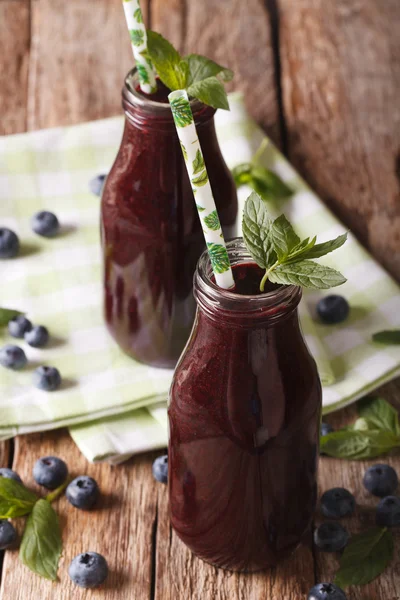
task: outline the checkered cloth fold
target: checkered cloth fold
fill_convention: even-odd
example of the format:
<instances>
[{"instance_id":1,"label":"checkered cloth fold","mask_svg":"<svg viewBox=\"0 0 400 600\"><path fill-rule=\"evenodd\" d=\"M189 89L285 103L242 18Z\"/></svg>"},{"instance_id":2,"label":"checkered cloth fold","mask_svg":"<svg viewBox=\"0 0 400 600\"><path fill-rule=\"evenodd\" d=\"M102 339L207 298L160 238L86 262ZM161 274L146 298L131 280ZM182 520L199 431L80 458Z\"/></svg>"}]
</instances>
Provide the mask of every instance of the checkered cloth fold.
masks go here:
<instances>
[{"instance_id":1,"label":"checkered cloth fold","mask_svg":"<svg viewBox=\"0 0 400 600\"><path fill-rule=\"evenodd\" d=\"M80 125L0 138L0 225L14 229L21 238L22 251L16 259L1 262L0 305L21 309L36 323L47 325L53 338L48 348L39 351L22 343L29 359L28 368L20 372L0 370L0 440L17 434L68 426L75 441L89 459L119 462L133 453L164 446L167 440L166 397L172 374L170 370L154 369L135 363L121 352L104 329L101 306L102 298L98 224L99 200L88 192L88 182L95 174L108 171L117 151L123 127L123 117L118 117ZM351 235L349 242L332 256L321 259L342 271L349 281L339 290L351 303L350 318L344 323L333 327L321 324L315 314L316 303L326 292L305 292L301 308L301 321L307 342L316 359L323 386L324 412L330 412L353 401L400 373L400 347L374 344L370 335L377 330L400 327L400 288ZM271 142L262 158L263 164L275 170L295 191L293 197L270 208L274 214L285 212L300 234L306 236L318 232L320 242L342 233L345 229L308 187ZM219 111L216 116L217 132L224 156L230 168L251 158L265 135L246 114L240 95L230 96L231 112ZM43 209L54 210L62 224L62 234L53 239L40 238L31 232L29 220L33 213ZM31 384L32 371L38 364L52 364L60 369L64 382L61 390L51 394L35 389ZM241 187L238 197L242 205L250 190ZM12 343L3 329L0 343Z\"/></svg>"}]
</instances>

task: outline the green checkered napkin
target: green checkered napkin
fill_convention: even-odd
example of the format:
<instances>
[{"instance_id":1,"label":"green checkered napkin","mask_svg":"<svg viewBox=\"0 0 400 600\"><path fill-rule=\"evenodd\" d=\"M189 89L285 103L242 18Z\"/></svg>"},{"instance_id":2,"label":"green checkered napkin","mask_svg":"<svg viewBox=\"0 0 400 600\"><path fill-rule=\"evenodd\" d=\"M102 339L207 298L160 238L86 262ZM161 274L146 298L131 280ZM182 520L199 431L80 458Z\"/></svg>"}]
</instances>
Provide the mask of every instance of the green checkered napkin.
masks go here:
<instances>
[{"instance_id":1,"label":"green checkered napkin","mask_svg":"<svg viewBox=\"0 0 400 600\"><path fill-rule=\"evenodd\" d=\"M101 272L98 231L99 200L88 192L88 180L96 174L109 171L120 141L124 119L119 117L75 126L0 138L0 224L16 230L23 242L21 256L1 263L0 305L22 309L34 322L46 325L53 335L49 349L37 350L22 344L30 361L29 368L20 373L0 370L0 438L68 425L75 441L90 460L121 461L133 453L164 446L167 438L165 399L171 378L171 371L154 369L135 363L120 352L104 328L101 309ZM343 272L349 280L339 291L349 299L352 308L350 317L343 325L331 327L320 324L314 315L316 302L325 292L306 292L301 307L301 322L308 344L316 359L323 384L324 411L329 412L350 403L400 372L400 347L378 345L371 341L371 332L400 326L400 289L389 276L351 236L349 242L332 256L322 259ZM301 235L319 233L319 241L341 234L344 228L307 186L271 143L263 156L263 165L273 168L297 192L289 200L271 208L275 214L285 212ZM230 167L250 159L263 137L263 133L247 115L239 94L230 97L231 112L219 111L216 117L217 131L225 159ZM63 225L62 235L49 241L32 234L29 223L30 216L40 208L55 211ZM50 395L31 386L32 369L40 364L51 364L59 367L64 379L63 389ZM242 204L250 190L241 187L238 194ZM11 342L4 332L1 343Z\"/></svg>"}]
</instances>

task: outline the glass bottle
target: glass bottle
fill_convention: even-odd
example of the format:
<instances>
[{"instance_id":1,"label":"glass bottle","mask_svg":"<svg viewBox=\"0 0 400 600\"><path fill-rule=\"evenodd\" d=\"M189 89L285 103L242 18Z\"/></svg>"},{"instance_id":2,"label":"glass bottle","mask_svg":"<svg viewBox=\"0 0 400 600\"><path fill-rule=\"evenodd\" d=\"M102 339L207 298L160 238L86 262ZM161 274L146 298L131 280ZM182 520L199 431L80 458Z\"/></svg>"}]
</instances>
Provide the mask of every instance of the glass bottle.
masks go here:
<instances>
[{"instance_id":1,"label":"glass bottle","mask_svg":"<svg viewBox=\"0 0 400 600\"><path fill-rule=\"evenodd\" d=\"M170 392L168 415L170 428L169 455L169 490L171 523L178 535L194 553L207 562L230 570L253 571L275 565L294 549L310 526L317 498L317 470L321 400L321 387L315 363L304 341L299 324L297 307L301 297L301 288L293 286L271 286L271 291L261 295L243 295L219 288L214 284L208 256L205 252L199 261L194 280L194 293L198 308L191 336L176 368ZM236 282L248 270L259 269L251 260L242 240L236 239L227 244Z\"/></svg>"},{"instance_id":2,"label":"glass bottle","mask_svg":"<svg viewBox=\"0 0 400 600\"><path fill-rule=\"evenodd\" d=\"M189 335L195 314L195 304L192 293L192 281L197 261L204 248L203 235L167 97L168 90L159 82L159 90L156 96L147 96L139 91L137 76L134 70L127 75L122 93L122 101L126 118L122 141L115 161L104 186L101 209L101 226L104 272L104 295L105 319L110 332L122 349L136 360L153 366L174 367ZM193 100L191 105L214 196L224 233L228 237L232 237L237 214L237 198L234 182L222 156L216 135L214 121L215 109Z\"/></svg>"}]
</instances>

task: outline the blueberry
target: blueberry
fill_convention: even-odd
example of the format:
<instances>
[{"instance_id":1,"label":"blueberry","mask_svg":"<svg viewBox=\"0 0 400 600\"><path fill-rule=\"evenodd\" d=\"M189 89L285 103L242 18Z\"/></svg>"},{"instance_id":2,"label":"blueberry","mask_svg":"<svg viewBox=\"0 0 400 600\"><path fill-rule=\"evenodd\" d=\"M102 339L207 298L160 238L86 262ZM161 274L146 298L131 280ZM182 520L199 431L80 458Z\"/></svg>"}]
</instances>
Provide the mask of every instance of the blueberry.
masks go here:
<instances>
[{"instance_id":1,"label":"blueberry","mask_svg":"<svg viewBox=\"0 0 400 600\"><path fill-rule=\"evenodd\" d=\"M12 470L8 468L0 468L0 477L6 478L8 479L12 479L22 484L22 481L20 477L17 473Z\"/></svg>"},{"instance_id":2,"label":"blueberry","mask_svg":"<svg viewBox=\"0 0 400 600\"><path fill-rule=\"evenodd\" d=\"M342 589L331 583L319 583L310 590L307 600L347 600L347 596Z\"/></svg>"},{"instance_id":3,"label":"blueberry","mask_svg":"<svg viewBox=\"0 0 400 600\"><path fill-rule=\"evenodd\" d=\"M6 520L0 520L0 550L4 550L8 548L13 545L17 538L17 534L13 524Z\"/></svg>"},{"instance_id":4,"label":"blueberry","mask_svg":"<svg viewBox=\"0 0 400 600\"><path fill-rule=\"evenodd\" d=\"M323 436L333 432L334 431L333 427L329 424L324 422L321 422L320 429L320 436Z\"/></svg>"},{"instance_id":5,"label":"blueberry","mask_svg":"<svg viewBox=\"0 0 400 600\"><path fill-rule=\"evenodd\" d=\"M19 252L19 239L17 235L11 230L7 228L0 228L0 259L4 259L11 258L15 257Z\"/></svg>"},{"instance_id":6,"label":"blueberry","mask_svg":"<svg viewBox=\"0 0 400 600\"><path fill-rule=\"evenodd\" d=\"M86 476L79 476L70 483L66 489L66 497L71 504L77 508L82 509L90 509L95 503L99 494L99 489L97 483L93 478Z\"/></svg>"},{"instance_id":7,"label":"blueberry","mask_svg":"<svg viewBox=\"0 0 400 600\"><path fill-rule=\"evenodd\" d=\"M364 475L363 482L366 489L372 494L379 497L383 497L391 495L396 491L398 484L398 478L395 470L390 466L386 464L377 464L368 468Z\"/></svg>"},{"instance_id":8,"label":"blueberry","mask_svg":"<svg viewBox=\"0 0 400 600\"><path fill-rule=\"evenodd\" d=\"M153 463L152 468L152 472L155 479L159 482L166 484L168 480L168 455L164 455L157 458Z\"/></svg>"},{"instance_id":9,"label":"blueberry","mask_svg":"<svg viewBox=\"0 0 400 600\"><path fill-rule=\"evenodd\" d=\"M102 584L108 576L108 566L104 557L96 552L85 552L75 557L72 561L69 567L69 576L74 583L83 588L93 588Z\"/></svg>"},{"instance_id":10,"label":"blueberry","mask_svg":"<svg viewBox=\"0 0 400 600\"><path fill-rule=\"evenodd\" d=\"M94 194L94 195L101 196L105 180L107 176L106 174L100 174L90 180L89 183L89 188L90 192Z\"/></svg>"},{"instance_id":11,"label":"blueberry","mask_svg":"<svg viewBox=\"0 0 400 600\"><path fill-rule=\"evenodd\" d=\"M34 326L31 330L26 332L24 336L25 340L30 346L39 348L47 345L49 338L49 334L47 328L43 326L39 325L40 326Z\"/></svg>"},{"instance_id":12,"label":"blueberry","mask_svg":"<svg viewBox=\"0 0 400 600\"><path fill-rule=\"evenodd\" d=\"M345 298L339 295L329 295L320 300L317 305L317 311L320 318L324 323L330 324L334 324L342 322L348 317L350 309L348 302Z\"/></svg>"},{"instance_id":13,"label":"blueberry","mask_svg":"<svg viewBox=\"0 0 400 600\"><path fill-rule=\"evenodd\" d=\"M49 489L55 489L63 484L68 474L68 469L66 463L59 458L52 456L48 456L38 459L36 462L33 469L33 475L35 482Z\"/></svg>"},{"instance_id":14,"label":"blueberry","mask_svg":"<svg viewBox=\"0 0 400 600\"><path fill-rule=\"evenodd\" d=\"M314 534L314 544L320 549L327 552L336 552L342 550L347 544L349 537L347 530L340 524L336 522L325 522L315 529Z\"/></svg>"},{"instance_id":15,"label":"blueberry","mask_svg":"<svg viewBox=\"0 0 400 600\"><path fill-rule=\"evenodd\" d=\"M57 390L61 383L61 377L59 371L54 367L45 366L41 366L34 370L33 377L34 385L40 389L47 391L52 391Z\"/></svg>"},{"instance_id":16,"label":"blueberry","mask_svg":"<svg viewBox=\"0 0 400 600\"><path fill-rule=\"evenodd\" d=\"M354 512L355 506L355 500L353 495L347 490L343 488L332 488L324 493L321 498L321 509L324 516L336 519L350 515Z\"/></svg>"},{"instance_id":17,"label":"blueberry","mask_svg":"<svg viewBox=\"0 0 400 600\"><path fill-rule=\"evenodd\" d=\"M32 328L32 322L22 315L20 315L12 318L8 323L8 331L11 336L17 338L24 338L25 333L30 331Z\"/></svg>"},{"instance_id":18,"label":"blueberry","mask_svg":"<svg viewBox=\"0 0 400 600\"><path fill-rule=\"evenodd\" d=\"M60 228L58 219L57 219L56 215L48 211L40 211L33 216L31 220L31 224L33 231L39 235L46 237L51 237L57 234Z\"/></svg>"},{"instance_id":19,"label":"blueberry","mask_svg":"<svg viewBox=\"0 0 400 600\"><path fill-rule=\"evenodd\" d=\"M26 356L24 352L20 347L13 345L5 345L0 350L0 364L5 367L16 370L21 369L27 364L27 360Z\"/></svg>"},{"instance_id":20,"label":"blueberry","mask_svg":"<svg viewBox=\"0 0 400 600\"><path fill-rule=\"evenodd\" d=\"M387 496L380 501L377 507L376 514L376 522L378 526L387 527L400 526L400 498L395 496Z\"/></svg>"}]
</instances>

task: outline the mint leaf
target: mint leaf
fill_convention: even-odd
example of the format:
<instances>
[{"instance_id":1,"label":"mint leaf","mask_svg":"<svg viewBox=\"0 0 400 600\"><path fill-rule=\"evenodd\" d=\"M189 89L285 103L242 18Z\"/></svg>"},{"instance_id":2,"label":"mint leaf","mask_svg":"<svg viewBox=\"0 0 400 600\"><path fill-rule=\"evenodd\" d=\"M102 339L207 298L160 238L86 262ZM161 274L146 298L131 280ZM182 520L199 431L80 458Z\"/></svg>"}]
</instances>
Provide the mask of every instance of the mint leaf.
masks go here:
<instances>
[{"instance_id":1,"label":"mint leaf","mask_svg":"<svg viewBox=\"0 0 400 600\"><path fill-rule=\"evenodd\" d=\"M171 90L185 89L188 76L188 67L187 63L183 61L180 55L170 43L161 35L151 30L147 30L147 37L148 54L162 82Z\"/></svg>"},{"instance_id":2,"label":"mint leaf","mask_svg":"<svg viewBox=\"0 0 400 600\"><path fill-rule=\"evenodd\" d=\"M251 175L252 166L251 163L241 163L232 169L231 172L235 182L236 187L240 187L243 185L247 184L251 185L252 176Z\"/></svg>"},{"instance_id":3,"label":"mint leaf","mask_svg":"<svg viewBox=\"0 0 400 600\"><path fill-rule=\"evenodd\" d=\"M293 191L277 174L270 170L260 166L253 166L251 171L252 181L252 185L259 194L263 197L266 196L268 200L269 197L278 198L284 198L292 195Z\"/></svg>"},{"instance_id":4,"label":"mint leaf","mask_svg":"<svg viewBox=\"0 0 400 600\"><path fill-rule=\"evenodd\" d=\"M308 259L321 257L339 248L346 242L347 238L347 233L345 233L332 240L323 243L317 244L311 249L307 253L304 257Z\"/></svg>"},{"instance_id":5,"label":"mint leaf","mask_svg":"<svg viewBox=\"0 0 400 600\"><path fill-rule=\"evenodd\" d=\"M201 212L205 210L206 209L198 204L196 204L197 208L198 211ZM197 190L193 190L194 192Z\"/></svg>"},{"instance_id":6,"label":"mint leaf","mask_svg":"<svg viewBox=\"0 0 400 600\"><path fill-rule=\"evenodd\" d=\"M185 127L189 125L193 122L193 117L190 106L185 98L181 97L176 97L178 98L173 98L170 102L170 104L174 119L177 127Z\"/></svg>"},{"instance_id":7,"label":"mint leaf","mask_svg":"<svg viewBox=\"0 0 400 600\"><path fill-rule=\"evenodd\" d=\"M200 149L197 149L196 155L194 160L193 161L193 174L196 174L201 172L205 167L204 159Z\"/></svg>"},{"instance_id":8,"label":"mint leaf","mask_svg":"<svg viewBox=\"0 0 400 600\"><path fill-rule=\"evenodd\" d=\"M196 54L190 54L183 59L188 65L189 73L187 85L190 86L194 83L201 81L205 79L219 75L224 82L230 81L233 77L233 72L230 70L203 56Z\"/></svg>"},{"instance_id":9,"label":"mint leaf","mask_svg":"<svg viewBox=\"0 0 400 600\"><path fill-rule=\"evenodd\" d=\"M199 55L192 55L182 58L178 51L162 36L154 31L148 30L147 34L148 50L147 54L156 69L161 80L171 91L183 89L187 89L189 95L212 107L229 110L229 106L226 93L222 84L216 76L220 76L223 80L228 80L232 75L231 71L206 58Z\"/></svg>"},{"instance_id":10,"label":"mint leaf","mask_svg":"<svg viewBox=\"0 0 400 600\"><path fill-rule=\"evenodd\" d=\"M266 269L273 265L276 261L276 254L272 243L271 234L272 221L269 216L265 205L259 196L253 191L246 201L243 213L242 229L244 241L249 252L257 264L262 268Z\"/></svg>"},{"instance_id":11,"label":"mint leaf","mask_svg":"<svg viewBox=\"0 0 400 600\"><path fill-rule=\"evenodd\" d=\"M390 344L396 345L400 344L400 330L384 330L373 334L372 337L373 341L377 342L392 345Z\"/></svg>"},{"instance_id":12,"label":"mint leaf","mask_svg":"<svg viewBox=\"0 0 400 600\"><path fill-rule=\"evenodd\" d=\"M222 273L228 270L230 266L229 259L226 248L222 244L211 243L207 242L207 246L213 270L216 273Z\"/></svg>"},{"instance_id":13,"label":"mint leaf","mask_svg":"<svg viewBox=\"0 0 400 600\"><path fill-rule=\"evenodd\" d=\"M10 320L15 317L24 314L21 312L16 310L4 308L0 308L0 327L7 325Z\"/></svg>"},{"instance_id":14,"label":"mint leaf","mask_svg":"<svg viewBox=\"0 0 400 600\"><path fill-rule=\"evenodd\" d=\"M282 262L300 242L300 239L289 222L282 213L273 223L271 229L271 239L279 261Z\"/></svg>"},{"instance_id":15,"label":"mint leaf","mask_svg":"<svg viewBox=\"0 0 400 600\"><path fill-rule=\"evenodd\" d=\"M316 289L328 289L343 284L346 280L342 274L331 268L314 262L309 260L303 260L299 262L278 265L275 269L270 271L269 276L270 281L274 283L288 285L296 285Z\"/></svg>"},{"instance_id":16,"label":"mint leaf","mask_svg":"<svg viewBox=\"0 0 400 600\"><path fill-rule=\"evenodd\" d=\"M20 552L20 559L31 571L47 579L56 580L59 560L62 550L62 542L58 518L52 506L45 499L41 499L36 502L28 519L21 543Z\"/></svg>"},{"instance_id":17,"label":"mint leaf","mask_svg":"<svg viewBox=\"0 0 400 600\"><path fill-rule=\"evenodd\" d=\"M334 583L343 588L352 585L363 585L368 583L381 574L393 558L394 548L392 533L385 528L375 527L369 530L353 536L344 551L340 561L340 568L335 578Z\"/></svg>"},{"instance_id":18,"label":"mint leaf","mask_svg":"<svg viewBox=\"0 0 400 600\"><path fill-rule=\"evenodd\" d=\"M216 231L221 227L217 212L218 211L214 210L208 215L204 218L204 222L207 226L210 229Z\"/></svg>"},{"instance_id":19,"label":"mint leaf","mask_svg":"<svg viewBox=\"0 0 400 600\"><path fill-rule=\"evenodd\" d=\"M0 519L5 519L23 516L30 513L37 500L37 496L20 483L14 480L1 477L0 480Z\"/></svg>"},{"instance_id":20,"label":"mint leaf","mask_svg":"<svg viewBox=\"0 0 400 600\"><path fill-rule=\"evenodd\" d=\"M400 436L400 431L399 416L397 410L389 403L381 397L370 397L360 400L357 404L357 409L360 416L376 429L389 431L398 436Z\"/></svg>"},{"instance_id":21,"label":"mint leaf","mask_svg":"<svg viewBox=\"0 0 400 600\"><path fill-rule=\"evenodd\" d=\"M194 185L198 187L204 186L208 181L208 176L206 171L204 170L201 174L191 180Z\"/></svg>"},{"instance_id":22,"label":"mint leaf","mask_svg":"<svg viewBox=\"0 0 400 600\"><path fill-rule=\"evenodd\" d=\"M311 240L307 238L301 242L291 250L286 260L285 261L286 263L291 262L298 262L303 259L307 252L315 245L316 241L316 235Z\"/></svg>"},{"instance_id":23,"label":"mint leaf","mask_svg":"<svg viewBox=\"0 0 400 600\"><path fill-rule=\"evenodd\" d=\"M131 41L134 46L139 46L143 44L144 40L144 32L141 30L129 30L130 36Z\"/></svg>"},{"instance_id":24,"label":"mint leaf","mask_svg":"<svg viewBox=\"0 0 400 600\"><path fill-rule=\"evenodd\" d=\"M400 437L390 431L368 430L340 430L321 437L320 444L321 452L332 457L358 460L368 458L373 458L387 453L396 448L400 447Z\"/></svg>"},{"instance_id":25,"label":"mint leaf","mask_svg":"<svg viewBox=\"0 0 400 600\"><path fill-rule=\"evenodd\" d=\"M134 16L135 20L139 23L143 23L143 19L141 10L140 8L136 8L134 12Z\"/></svg>"},{"instance_id":26,"label":"mint leaf","mask_svg":"<svg viewBox=\"0 0 400 600\"><path fill-rule=\"evenodd\" d=\"M225 110L229 110L229 105L226 92L221 82L215 77L208 77L208 78L191 84L187 89L188 94L206 104L215 108L220 108Z\"/></svg>"}]
</instances>

